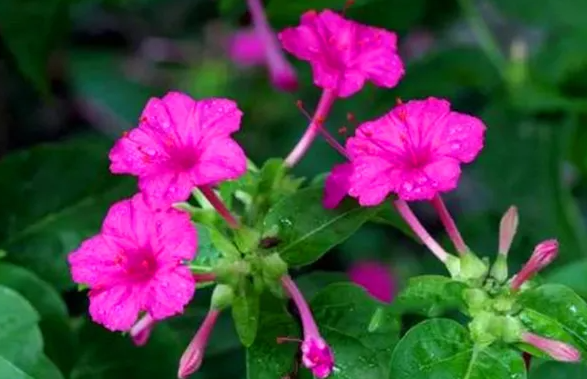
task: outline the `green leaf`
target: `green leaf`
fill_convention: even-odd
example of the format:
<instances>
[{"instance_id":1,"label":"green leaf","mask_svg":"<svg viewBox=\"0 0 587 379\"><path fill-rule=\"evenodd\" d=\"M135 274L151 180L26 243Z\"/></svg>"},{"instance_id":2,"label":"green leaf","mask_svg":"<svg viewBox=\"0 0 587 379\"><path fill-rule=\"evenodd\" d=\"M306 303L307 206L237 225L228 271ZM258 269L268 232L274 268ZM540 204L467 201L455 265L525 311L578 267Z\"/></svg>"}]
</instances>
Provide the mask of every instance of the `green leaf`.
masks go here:
<instances>
[{"instance_id":1,"label":"green leaf","mask_svg":"<svg viewBox=\"0 0 587 379\"><path fill-rule=\"evenodd\" d=\"M28 301L37 311L41 317L39 325L43 334L44 350L48 357L54 361L65 373L69 372L75 359L74 337L69 322L67 309L58 292L31 272L17 266L6 263L0 263L0 284L16 291Z\"/></svg>"},{"instance_id":2,"label":"green leaf","mask_svg":"<svg viewBox=\"0 0 587 379\"><path fill-rule=\"evenodd\" d=\"M247 379L271 379L284 378L289 373L294 370L294 366L297 359L296 354L299 347L294 343L289 343L277 344L277 337L287 337L296 338L300 334L299 329L291 316L287 312L283 303L274 298L263 298L262 307L259 324L259 328L262 332L258 336L253 344L248 348L246 353L247 367Z\"/></svg>"},{"instance_id":3,"label":"green leaf","mask_svg":"<svg viewBox=\"0 0 587 379\"><path fill-rule=\"evenodd\" d=\"M348 280L348 274L341 272L319 271L313 271L311 272L300 276L295 279L297 286L307 298L312 298L319 292L331 284L343 282Z\"/></svg>"},{"instance_id":4,"label":"green leaf","mask_svg":"<svg viewBox=\"0 0 587 379\"><path fill-rule=\"evenodd\" d=\"M467 329L453 320L443 319L432 319L423 322L410 329L397 345L393 354L390 375L390 379L523 379L527 376L521 353L513 350L496 346L483 347L474 345L470 338Z\"/></svg>"},{"instance_id":5,"label":"green leaf","mask_svg":"<svg viewBox=\"0 0 587 379\"><path fill-rule=\"evenodd\" d=\"M197 250L196 259L191 263L194 265L200 266L208 268L212 268L217 261L221 258L222 254L218 248L214 244L211 237L210 233L210 229L206 226L200 224L196 224L198 235L198 246Z\"/></svg>"},{"instance_id":6,"label":"green leaf","mask_svg":"<svg viewBox=\"0 0 587 379\"><path fill-rule=\"evenodd\" d=\"M518 300L523 309L519 317L530 330L544 337L556 339L569 343L579 348L583 354L587 354L587 303L569 288L559 284L547 284L525 291L521 294Z\"/></svg>"},{"instance_id":7,"label":"green leaf","mask_svg":"<svg viewBox=\"0 0 587 379\"><path fill-rule=\"evenodd\" d=\"M0 354L0 377L4 378L17 379L34 379L21 370L17 367L12 364L11 362L4 358Z\"/></svg>"},{"instance_id":8,"label":"green leaf","mask_svg":"<svg viewBox=\"0 0 587 379\"><path fill-rule=\"evenodd\" d=\"M232 313L237 333L241 341L245 347L251 346L256 339L259 321L259 308L260 306L259 295L254 289L252 284L245 280L243 284L239 289L239 290L235 295L232 306Z\"/></svg>"},{"instance_id":9,"label":"green leaf","mask_svg":"<svg viewBox=\"0 0 587 379\"><path fill-rule=\"evenodd\" d=\"M42 336L37 324L39 317L37 313L31 305L22 297L16 291L0 285L0 374L2 371L2 362L6 361L14 368L14 372L20 374L13 376L6 376L6 378L11 378L20 376L28 378L25 373L31 373L42 353Z\"/></svg>"},{"instance_id":10,"label":"green leaf","mask_svg":"<svg viewBox=\"0 0 587 379\"><path fill-rule=\"evenodd\" d=\"M349 199L336 209L332 210L325 209L322 205L323 189L312 187L301 190L282 200L271 208L264 221L264 237L275 237L279 238L279 244L270 251L280 254L285 261L294 266L301 266L309 264L317 260L329 250L349 237L363 224L367 221L377 212L378 208L360 207L354 200Z\"/></svg>"},{"instance_id":11,"label":"green leaf","mask_svg":"<svg viewBox=\"0 0 587 379\"><path fill-rule=\"evenodd\" d=\"M43 355L42 355L32 370L32 376L36 379L65 379L63 375L55 365L50 359Z\"/></svg>"},{"instance_id":12,"label":"green leaf","mask_svg":"<svg viewBox=\"0 0 587 379\"><path fill-rule=\"evenodd\" d=\"M6 260L29 268L42 278L60 289L70 288L72 284L65 255L79 246L81 241L97 232L109 206L117 200L130 195L136 190L132 179L110 175L108 171L108 152L112 143L106 139L94 136L85 136L59 143L42 145L31 149L14 153L0 161L0 186L5 191L0 201L0 246L10 252Z\"/></svg>"},{"instance_id":13,"label":"green leaf","mask_svg":"<svg viewBox=\"0 0 587 379\"><path fill-rule=\"evenodd\" d=\"M174 333L164 324L157 324L151 335L148 343L144 346L139 348L134 345L129 337L109 331L85 319L80 331L79 339L81 342L79 358L70 375L70 379L129 379L152 378L171 379L177 377L178 362L183 350L187 346L179 344Z\"/></svg>"},{"instance_id":14,"label":"green leaf","mask_svg":"<svg viewBox=\"0 0 587 379\"><path fill-rule=\"evenodd\" d=\"M571 364L564 362L547 362L542 364L531 370L530 375L530 379L583 379L587 377L587 365Z\"/></svg>"},{"instance_id":15,"label":"green leaf","mask_svg":"<svg viewBox=\"0 0 587 379\"><path fill-rule=\"evenodd\" d=\"M384 314L380 316L379 325L373 332L369 332L369 325L373 316L381 312L381 303L373 299L360 287L346 283L340 283L329 286L315 296L310 303L315 319L323 337L333 349L337 369L331 377L335 379L378 379L386 377L390 369L390 361L393 350L399 338L399 321L392 313L390 309L384 309Z\"/></svg>"},{"instance_id":16,"label":"green leaf","mask_svg":"<svg viewBox=\"0 0 587 379\"><path fill-rule=\"evenodd\" d=\"M561 284L571 288L574 291L578 293L581 297L586 298L587 296L587 274L587 261L583 260L579 261L576 261L560 267L552 271L546 276L546 280L551 283Z\"/></svg>"},{"instance_id":17,"label":"green leaf","mask_svg":"<svg viewBox=\"0 0 587 379\"><path fill-rule=\"evenodd\" d=\"M15 59L17 65L22 73L37 89L45 94L49 92L48 69L48 62L51 51L55 44L58 35L57 31L68 23L63 21L67 15L67 0L29 0L25 1L13 0L5 0L0 3L0 35Z\"/></svg>"},{"instance_id":18,"label":"green leaf","mask_svg":"<svg viewBox=\"0 0 587 379\"><path fill-rule=\"evenodd\" d=\"M436 317L448 310L463 307L463 301L462 292L466 287L463 283L455 281L447 277L436 275L424 275L410 278L407 285L399 294L392 304L393 309L401 313L414 313L423 315L429 317Z\"/></svg>"}]
</instances>

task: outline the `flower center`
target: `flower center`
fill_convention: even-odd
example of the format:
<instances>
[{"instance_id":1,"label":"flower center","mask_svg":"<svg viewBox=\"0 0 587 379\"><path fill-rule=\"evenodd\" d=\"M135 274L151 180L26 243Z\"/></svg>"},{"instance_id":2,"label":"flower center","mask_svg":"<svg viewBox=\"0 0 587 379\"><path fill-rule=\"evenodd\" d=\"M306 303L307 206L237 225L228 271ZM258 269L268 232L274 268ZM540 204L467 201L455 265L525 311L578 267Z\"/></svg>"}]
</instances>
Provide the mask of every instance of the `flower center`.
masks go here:
<instances>
[{"instance_id":1,"label":"flower center","mask_svg":"<svg viewBox=\"0 0 587 379\"><path fill-rule=\"evenodd\" d=\"M196 150L192 148L186 147L186 148L175 151L172 157L174 167L182 171L186 171L192 169L196 164L198 160L197 153L196 155Z\"/></svg>"},{"instance_id":2,"label":"flower center","mask_svg":"<svg viewBox=\"0 0 587 379\"><path fill-rule=\"evenodd\" d=\"M119 265L127 276L127 278L135 282L142 282L150 280L154 275L157 269L157 262L153 254L150 250L144 249L146 250L131 251L127 251L117 256L115 261L117 265Z\"/></svg>"}]
</instances>

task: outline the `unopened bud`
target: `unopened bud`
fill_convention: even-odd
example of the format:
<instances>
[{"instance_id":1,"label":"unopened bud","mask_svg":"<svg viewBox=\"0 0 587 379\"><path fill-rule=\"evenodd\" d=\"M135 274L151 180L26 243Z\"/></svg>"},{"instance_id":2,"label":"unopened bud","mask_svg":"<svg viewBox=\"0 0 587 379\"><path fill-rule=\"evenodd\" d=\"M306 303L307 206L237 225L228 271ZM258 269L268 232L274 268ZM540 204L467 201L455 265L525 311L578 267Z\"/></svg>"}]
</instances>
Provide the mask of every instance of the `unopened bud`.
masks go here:
<instances>
[{"instance_id":1,"label":"unopened bud","mask_svg":"<svg viewBox=\"0 0 587 379\"><path fill-rule=\"evenodd\" d=\"M281 258L279 254L275 253L262 258L262 267L264 276L271 280L278 281L281 277L287 273L288 267L287 263Z\"/></svg>"},{"instance_id":2,"label":"unopened bud","mask_svg":"<svg viewBox=\"0 0 587 379\"><path fill-rule=\"evenodd\" d=\"M563 342L549 339L525 331L521 336L522 341L535 347L543 351L556 360L566 362L578 362L581 358L580 352L572 346Z\"/></svg>"},{"instance_id":3,"label":"unopened bud","mask_svg":"<svg viewBox=\"0 0 587 379\"><path fill-rule=\"evenodd\" d=\"M460 279L464 281L479 281L485 278L489 269L487 264L473 253L469 251L461 256L461 262Z\"/></svg>"},{"instance_id":4,"label":"unopened bud","mask_svg":"<svg viewBox=\"0 0 587 379\"><path fill-rule=\"evenodd\" d=\"M490 274L495 279L500 283L505 282L508 278L508 269L507 258L505 255L499 254L496 259L491 269Z\"/></svg>"},{"instance_id":5,"label":"unopened bud","mask_svg":"<svg viewBox=\"0 0 587 379\"><path fill-rule=\"evenodd\" d=\"M231 286L222 284L218 284L214 289L211 299L211 304L212 308L216 309L221 310L232 305L232 302L234 298L234 292Z\"/></svg>"},{"instance_id":6,"label":"unopened bud","mask_svg":"<svg viewBox=\"0 0 587 379\"><path fill-rule=\"evenodd\" d=\"M523 267L517 275L513 278L511 285L512 289L519 289L523 283L552 262L558 254L558 241L553 239L554 240L548 240L541 243L536 246L532 255L528 262Z\"/></svg>"},{"instance_id":7,"label":"unopened bud","mask_svg":"<svg viewBox=\"0 0 587 379\"><path fill-rule=\"evenodd\" d=\"M516 234L519 222L518 212L516 206L511 206L506 212L503 216L500 223L499 236L499 246L498 251L499 255L507 256L511 246L513 240Z\"/></svg>"}]
</instances>

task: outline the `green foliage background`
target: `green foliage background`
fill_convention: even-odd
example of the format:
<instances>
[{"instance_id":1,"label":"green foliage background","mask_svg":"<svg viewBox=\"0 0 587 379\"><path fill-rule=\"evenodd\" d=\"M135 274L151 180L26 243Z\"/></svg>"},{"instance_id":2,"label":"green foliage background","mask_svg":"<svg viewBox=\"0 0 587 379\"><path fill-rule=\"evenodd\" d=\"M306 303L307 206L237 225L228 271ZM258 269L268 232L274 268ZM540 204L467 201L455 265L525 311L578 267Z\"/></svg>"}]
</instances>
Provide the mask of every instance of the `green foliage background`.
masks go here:
<instances>
[{"instance_id":1,"label":"green foliage background","mask_svg":"<svg viewBox=\"0 0 587 379\"><path fill-rule=\"evenodd\" d=\"M299 98L310 111L319 99L307 63L294 61L302 85L296 94L275 93L263 69L240 70L228 60L224 46L230 31L248 24L243 0L1 0L0 9L0 248L7 254L0 262L0 379L174 378L179 357L208 309L209 291L202 288L186 314L158 327L147 347L135 348L126 337L107 332L86 318L87 299L72 284L64 257L84 239L96 232L110 203L134 193L134 180L109 175L107 153L114 139L134 125L147 99L175 88L197 97L223 96L236 99L246 115L238 138L257 165L270 158L286 156L308 123L294 105ZM555 237L561 242L560 257L544 279L567 285L587 297L587 237L584 218L587 210L587 2L583 0L485 0L358 0L346 11L349 18L398 31L401 54L407 64L407 75L396 89L384 90L369 86L353 98L337 102L326 126L333 131L349 125L346 115L351 111L359 121L377 117L395 104L396 98L447 97L459 111L477 114L488 126L486 146L477 162L465 168L459 189L447 197L469 246L482 255L494 256L497 244L497 226L501 215L511 203L518 205L522 224L510 256L514 270L526 260L536 242ZM339 283L320 291L329 282L345 280L343 273L352 261L375 258L390 265L401 286L416 275L443 272L424 248L399 231L380 224L368 224L309 267L294 271L331 343L342 350L337 378L387 379L388 363L399 361L394 379L411 374L408 358L390 357L399 335L398 319L385 314L375 335L362 335L378 305L355 287ZM275 353L275 338L288 330L294 337L300 331L281 307L267 301L261 310L258 340L246 353L240 345L229 314L223 314L215 331L201 371L193 377L205 379L276 379L293 369L295 346L283 346ZM276 30L295 23L306 9L343 8L343 0L267 0L268 18ZM295 174L311 178L329 170L341 158L320 140L295 169ZM434 338L435 333L448 333L454 346L470 344L458 323L438 318L411 331ZM585 367L538 362L529 374L529 378L584 378ZM311 245L289 259L292 264L310 263L316 259ZM153 60L152 51L161 37L171 57L164 62ZM520 370L521 359L498 351L493 353L514 371ZM423 208L421 215L430 229L442 236L438 220ZM333 307L343 298L353 310L348 315ZM459 372L462 362L448 360L447 371ZM481 378L496 373L474 366ZM403 344L417 343L416 337L403 340ZM406 326L419 319L406 319Z\"/></svg>"}]
</instances>

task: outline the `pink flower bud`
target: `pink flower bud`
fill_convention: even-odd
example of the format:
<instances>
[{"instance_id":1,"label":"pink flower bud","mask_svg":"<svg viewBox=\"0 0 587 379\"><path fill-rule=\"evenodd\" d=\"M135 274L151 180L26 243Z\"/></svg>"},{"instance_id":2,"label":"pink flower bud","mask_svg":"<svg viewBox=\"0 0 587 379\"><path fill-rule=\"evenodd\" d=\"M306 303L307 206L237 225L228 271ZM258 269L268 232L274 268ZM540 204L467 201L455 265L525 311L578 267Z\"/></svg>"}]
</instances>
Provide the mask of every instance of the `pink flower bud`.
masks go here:
<instances>
[{"instance_id":1,"label":"pink flower bud","mask_svg":"<svg viewBox=\"0 0 587 379\"><path fill-rule=\"evenodd\" d=\"M156 321L148 314L146 314L132 327L129 333L134 343L138 346L142 346L146 344L155 325Z\"/></svg>"},{"instance_id":2,"label":"pink flower bud","mask_svg":"<svg viewBox=\"0 0 587 379\"><path fill-rule=\"evenodd\" d=\"M541 337L532 333L526 332L522 334L522 341L531 345L543 351L556 360L566 362L577 362L581 359L580 352L572 346L566 343Z\"/></svg>"},{"instance_id":3,"label":"pink flower bud","mask_svg":"<svg viewBox=\"0 0 587 379\"><path fill-rule=\"evenodd\" d=\"M513 240L517 231L519 220L517 207L511 206L506 212L503 216L500 223L499 238L499 246L498 251L500 255L507 255L511 246Z\"/></svg>"},{"instance_id":4,"label":"pink flower bud","mask_svg":"<svg viewBox=\"0 0 587 379\"><path fill-rule=\"evenodd\" d=\"M558 241L553 239L552 240L548 240L541 243L536 246L532 255L528 262L523 267L519 273L514 278L511 284L512 289L519 289L521 285L534 275L552 262L556 257L558 253Z\"/></svg>"},{"instance_id":5,"label":"pink flower bud","mask_svg":"<svg viewBox=\"0 0 587 379\"><path fill-rule=\"evenodd\" d=\"M209 337L220 313L220 311L216 309L210 309L199 329L182 356L180 360L180 366L178 372L178 378L183 379L198 370L202 363L205 349L209 339Z\"/></svg>"}]
</instances>

